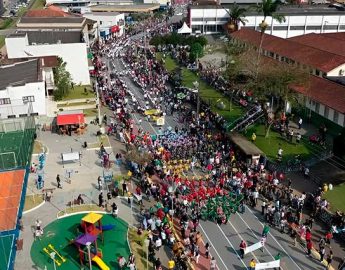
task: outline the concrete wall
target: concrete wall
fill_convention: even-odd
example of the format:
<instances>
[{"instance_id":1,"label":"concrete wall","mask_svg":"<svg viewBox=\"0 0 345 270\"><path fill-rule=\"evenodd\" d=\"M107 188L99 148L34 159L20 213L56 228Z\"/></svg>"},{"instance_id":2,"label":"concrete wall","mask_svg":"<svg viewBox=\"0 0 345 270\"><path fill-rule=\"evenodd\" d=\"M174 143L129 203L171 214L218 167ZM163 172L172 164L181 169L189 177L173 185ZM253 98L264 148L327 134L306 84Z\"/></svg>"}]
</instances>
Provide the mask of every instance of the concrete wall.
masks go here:
<instances>
[{"instance_id":1,"label":"concrete wall","mask_svg":"<svg viewBox=\"0 0 345 270\"><path fill-rule=\"evenodd\" d=\"M75 84L90 85L90 80L87 55L87 48L85 43L78 43L56 44L46 44L28 45L27 37L15 38L10 37L5 39L8 56L11 59L15 58L48 56L55 55L61 57L63 61L67 63L66 68L70 73Z\"/></svg>"},{"instance_id":2,"label":"concrete wall","mask_svg":"<svg viewBox=\"0 0 345 270\"><path fill-rule=\"evenodd\" d=\"M42 82L28 83L24 85L20 86L10 86L5 89L0 90L0 98L8 98L11 100L11 104L5 105L0 105L0 118L7 118L8 115L16 115L17 118L21 114L25 114L28 112L28 108L27 103L23 102L23 96L34 96L34 100L32 103L33 113L37 113L40 115L46 115L45 96L45 84L43 80Z\"/></svg>"}]
</instances>

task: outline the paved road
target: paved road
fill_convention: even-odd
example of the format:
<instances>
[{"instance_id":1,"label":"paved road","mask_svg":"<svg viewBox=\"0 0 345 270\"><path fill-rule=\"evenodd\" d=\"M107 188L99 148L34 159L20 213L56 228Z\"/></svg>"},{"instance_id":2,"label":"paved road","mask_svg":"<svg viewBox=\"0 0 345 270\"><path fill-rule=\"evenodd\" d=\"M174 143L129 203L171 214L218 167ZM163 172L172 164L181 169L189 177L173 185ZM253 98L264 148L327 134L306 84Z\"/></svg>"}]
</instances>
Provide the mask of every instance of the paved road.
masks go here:
<instances>
[{"instance_id":1,"label":"paved road","mask_svg":"<svg viewBox=\"0 0 345 270\"><path fill-rule=\"evenodd\" d=\"M292 240L289 235L283 234L272 228L266 242L263 252L260 250L247 254L243 260L239 258L239 242L243 239L250 245L259 242L261 238L261 233L264 225L262 219L261 214L257 209L253 209L246 207L245 213L241 214L237 213L232 215L228 224L219 226L212 222L201 221L200 230L202 233L204 242L209 242L211 246L211 254L216 258L219 270L242 269L246 269L250 260L254 258L259 262L268 262L273 260L278 253L282 254L281 263L281 270L321 270L325 268L318 261L306 257L304 249L300 246L294 247L292 244ZM125 75L123 79L138 101L142 104L144 103L143 91L131 78L129 75ZM152 123L147 121L142 115L134 114L133 117L137 120L142 119L141 127L146 131L157 134L159 127ZM119 58L112 60L108 60L109 64L110 70L114 70L122 71L127 69ZM174 117L170 116L166 116L166 122L164 127L179 125ZM197 269L208 269L209 265L197 265ZM135 37L136 40L142 37L142 34Z\"/></svg>"}]
</instances>

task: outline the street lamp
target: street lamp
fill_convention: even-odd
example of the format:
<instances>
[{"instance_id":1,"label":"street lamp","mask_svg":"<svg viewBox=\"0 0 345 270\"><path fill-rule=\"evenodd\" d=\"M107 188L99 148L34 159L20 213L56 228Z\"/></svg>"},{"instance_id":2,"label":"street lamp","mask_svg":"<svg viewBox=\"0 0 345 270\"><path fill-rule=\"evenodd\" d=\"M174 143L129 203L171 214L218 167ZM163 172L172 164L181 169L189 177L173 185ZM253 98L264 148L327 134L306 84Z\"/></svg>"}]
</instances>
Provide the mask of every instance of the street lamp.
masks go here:
<instances>
[{"instance_id":1,"label":"street lamp","mask_svg":"<svg viewBox=\"0 0 345 270\"><path fill-rule=\"evenodd\" d=\"M50 253L50 257L53 261L54 270L56 270L56 266L55 257L56 253L55 252L51 252L53 253Z\"/></svg>"},{"instance_id":2,"label":"street lamp","mask_svg":"<svg viewBox=\"0 0 345 270\"><path fill-rule=\"evenodd\" d=\"M147 237L144 241L144 242L146 249L146 269L148 270L149 269L148 266L148 249L150 242L150 241Z\"/></svg>"},{"instance_id":3,"label":"street lamp","mask_svg":"<svg viewBox=\"0 0 345 270\"><path fill-rule=\"evenodd\" d=\"M196 116L197 122L199 122L199 118L200 106L200 100L199 87L199 83L200 82L197 81L193 82L193 84L197 92L196 91L197 95L197 113L196 111L197 115Z\"/></svg>"},{"instance_id":4,"label":"street lamp","mask_svg":"<svg viewBox=\"0 0 345 270\"><path fill-rule=\"evenodd\" d=\"M88 253L89 267L90 270L92 270L92 266L91 255L91 242L87 242L86 245Z\"/></svg>"},{"instance_id":5,"label":"street lamp","mask_svg":"<svg viewBox=\"0 0 345 270\"><path fill-rule=\"evenodd\" d=\"M230 113L232 110L232 103L233 93L233 89L231 92L230 104L229 109ZM231 67L234 67L235 63L236 63L235 60L231 60L230 63Z\"/></svg>"}]
</instances>

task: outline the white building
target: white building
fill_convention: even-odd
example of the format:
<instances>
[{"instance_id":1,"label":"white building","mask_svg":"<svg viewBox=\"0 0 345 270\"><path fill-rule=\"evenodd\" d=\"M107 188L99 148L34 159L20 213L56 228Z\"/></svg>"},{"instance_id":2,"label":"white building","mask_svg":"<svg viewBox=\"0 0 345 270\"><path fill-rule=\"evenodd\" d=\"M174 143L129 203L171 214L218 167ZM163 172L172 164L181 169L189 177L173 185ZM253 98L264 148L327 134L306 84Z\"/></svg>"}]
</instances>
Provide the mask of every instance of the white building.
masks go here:
<instances>
[{"instance_id":1,"label":"white building","mask_svg":"<svg viewBox=\"0 0 345 270\"><path fill-rule=\"evenodd\" d=\"M52 55L61 57L66 64L66 70L70 72L72 79L75 84L90 85L89 65L87 55L87 44L81 41L81 36L79 32L73 32L29 31L27 32L18 32L11 35L5 39L8 57L9 59L24 58L31 58L46 56L52 56Z\"/></svg>"},{"instance_id":2,"label":"white building","mask_svg":"<svg viewBox=\"0 0 345 270\"><path fill-rule=\"evenodd\" d=\"M83 18L84 17L93 21L97 22L98 30L98 35L96 36L102 35L102 32L109 31L110 34L117 36L122 36L124 32L125 24L125 17L124 13L112 12L88 12L83 14Z\"/></svg>"},{"instance_id":3,"label":"white building","mask_svg":"<svg viewBox=\"0 0 345 270\"><path fill-rule=\"evenodd\" d=\"M345 32L345 13L334 8L329 7L325 5L303 5L300 7L283 5L278 12L286 17L286 22L280 23L270 17L266 18L268 25L266 33L283 38L287 38L310 33L322 33ZM213 5L194 5L189 7L188 22L194 33L197 31L202 33L209 34L221 32L224 30L224 25L229 21L229 15L224 7ZM244 27L259 30L259 24L263 21L263 16L253 12L248 12L245 17L247 21Z\"/></svg>"},{"instance_id":4,"label":"white building","mask_svg":"<svg viewBox=\"0 0 345 270\"><path fill-rule=\"evenodd\" d=\"M24 116L27 116L29 105L30 102L32 105L34 115L45 115L46 113L45 90L46 92L45 82L42 78L41 60L37 59L34 59L5 66L0 66L0 118L12 118Z\"/></svg>"}]
</instances>

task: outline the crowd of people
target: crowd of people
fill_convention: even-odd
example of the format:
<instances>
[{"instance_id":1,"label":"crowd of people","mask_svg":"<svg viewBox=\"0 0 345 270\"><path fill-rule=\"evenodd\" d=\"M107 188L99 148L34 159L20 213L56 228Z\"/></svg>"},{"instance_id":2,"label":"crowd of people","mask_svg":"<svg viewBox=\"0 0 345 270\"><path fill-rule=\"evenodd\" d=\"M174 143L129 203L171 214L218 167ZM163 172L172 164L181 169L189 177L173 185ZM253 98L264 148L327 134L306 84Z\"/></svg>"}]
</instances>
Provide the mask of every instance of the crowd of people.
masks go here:
<instances>
[{"instance_id":1,"label":"crowd of people","mask_svg":"<svg viewBox=\"0 0 345 270\"><path fill-rule=\"evenodd\" d=\"M295 195L292 189L290 181L283 185L284 175L266 170L264 162L256 161L249 164L238 148L230 141L225 132L225 120L205 105L198 116L188 100L180 100L168 83L169 75L162 62L156 59L154 48L146 48L144 37L135 40L128 34L127 36L112 42L105 43L94 48L96 76L98 87L102 95L102 101L113 111L113 115L105 121L108 127L108 134L114 134L128 146L149 154L150 158L143 164L130 163L131 169L138 180L136 189L132 192L137 196L145 196L150 202L153 197L156 203L148 209L141 205L141 221L138 230L139 236L145 230L149 231L149 256L156 269L161 269L162 264L156 254L164 245L172 248L173 256L169 261L169 268L179 264L180 269L187 269L186 258L191 258L198 264L202 246L203 254L209 260L210 269L216 269L216 261L209 253L209 244L202 243L198 225L208 198L213 198L231 193L243 196L241 211L245 210L243 203L257 208L259 199L262 198L261 210L265 221L273 227L277 227L282 233L289 233L295 245L298 236L306 240L306 245L309 256L313 246L311 236L313 224L319 208L327 207L318 193L313 201L313 213L308 219L304 218L302 212L308 199L307 194ZM142 114L149 109L161 110L162 115L187 112L192 116L183 125L169 128L156 135L143 130L139 122L135 122L132 117L133 112ZM332 263L333 255L331 248L332 231L331 230L319 241L320 261L326 257L329 267ZM139 24L130 34L139 33L143 23L148 30L160 24L166 27L157 27L149 33L169 31L164 22L150 21ZM205 71L201 73L205 80L219 88L226 87L226 82L217 74ZM105 62L105 56L112 60L116 57L121 57L126 72L109 70ZM123 75L128 75L135 84L140 88L143 99L138 98L126 84ZM220 224L228 222L223 205L217 205L215 220ZM335 222L334 231L345 226L342 218ZM196 171L203 172L201 177L193 176ZM329 251L325 252L327 243Z\"/></svg>"}]
</instances>

